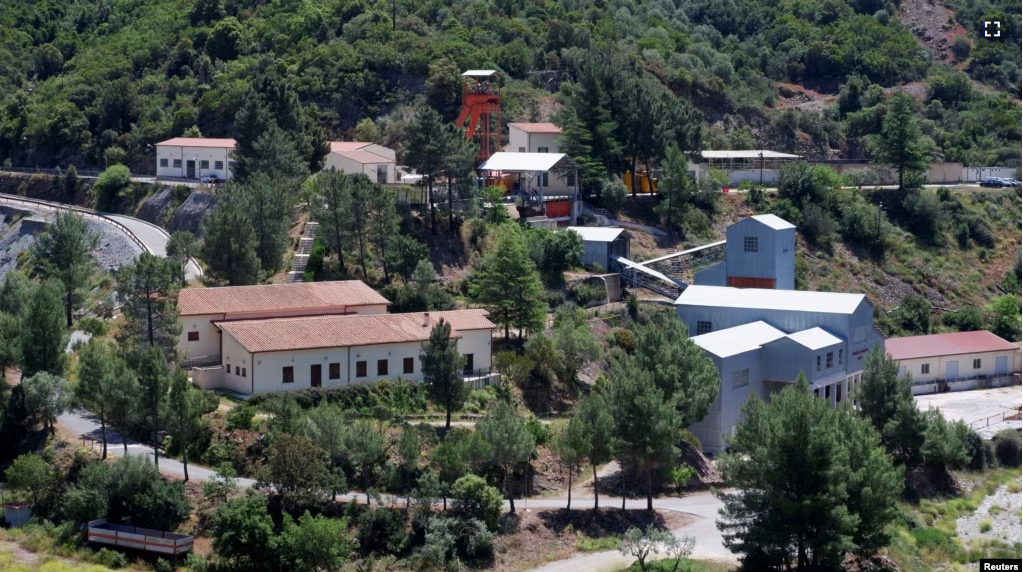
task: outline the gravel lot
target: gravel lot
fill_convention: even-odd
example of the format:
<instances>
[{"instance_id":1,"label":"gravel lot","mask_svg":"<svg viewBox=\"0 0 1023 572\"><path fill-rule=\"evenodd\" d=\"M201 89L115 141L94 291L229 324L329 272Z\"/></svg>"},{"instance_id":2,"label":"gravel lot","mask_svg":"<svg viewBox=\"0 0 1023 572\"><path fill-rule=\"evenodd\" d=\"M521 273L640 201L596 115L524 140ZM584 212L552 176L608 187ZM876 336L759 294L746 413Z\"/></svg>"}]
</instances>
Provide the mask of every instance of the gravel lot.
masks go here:
<instances>
[{"instance_id":1,"label":"gravel lot","mask_svg":"<svg viewBox=\"0 0 1023 572\"><path fill-rule=\"evenodd\" d=\"M964 542L974 539L1000 539L1010 544L1023 542L1023 530L1020 525L1021 496L1019 492L1010 492L1007 485L1003 485L994 494L987 497L972 515L960 518L957 522L957 534ZM981 524L985 522L990 522L992 528L987 532L981 532ZM992 507L997 507L1001 510L995 509L996 514L992 514Z\"/></svg>"}]
</instances>

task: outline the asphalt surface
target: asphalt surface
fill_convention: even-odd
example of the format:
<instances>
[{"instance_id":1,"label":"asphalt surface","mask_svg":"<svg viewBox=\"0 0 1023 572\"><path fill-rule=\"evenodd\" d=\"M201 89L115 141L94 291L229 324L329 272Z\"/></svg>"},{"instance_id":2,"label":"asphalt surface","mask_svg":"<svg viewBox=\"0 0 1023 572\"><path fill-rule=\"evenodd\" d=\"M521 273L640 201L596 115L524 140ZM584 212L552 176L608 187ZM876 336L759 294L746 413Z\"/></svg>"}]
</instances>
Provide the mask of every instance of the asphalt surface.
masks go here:
<instances>
[{"instance_id":1,"label":"asphalt surface","mask_svg":"<svg viewBox=\"0 0 1023 572\"><path fill-rule=\"evenodd\" d=\"M118 222L126 227L134 234L156 255L166 257L166 249L170 236L168 232L161 227L139 219L122 215L106 214L105 216ZM201 275L200 269L193 260L186 263L186 279L191 280Z\"/></svg>"},{"instance_id":2,"label":"asphalt surface","mask_svg":"<svg viewBox=\"0 0 1023 572\"><path fill-rule=\"evenodd\" d=\"M736 557L725 548L721 534L717 529L715 522L722 503L710 493L699 493L683 497L667 497L654 499L655 508L686 513L695 517L693 522L682 528L671 531L677 536L692 536L696 541L693 558L720 560L734 562ZM602 572L629 565L631 561L616 550L583 555L551 563L534 569L535 572ZM66 412L58 418L58 425L79 438L100 439L101 433L99 422L88 412L81 410ZM564 508L567 500L558 498L518 499L517 510L527 510ZM160 457L159 468L162 474L183 478L184 469L181 463L174 459ZM123 441L120 435L108 428L107 433L109 455L118 456L124 454ZM210 480L216 473L205 467L190 464L188 468L190 480L203 481ZM128 454L152 459L152 447L128 439ZM621 508L621 497L600 495L600 507ZM626 507L630 509L646 509L646 499L626 499ZM365 494L351 493L336 497L337 501L347 502L355 497L360 503L365 501ZM245 488L255 486L254 479L236 478L238 485ZM592 506L587 499L576 498L576 506L582 508Z\"/></svg>"},{"instance_id":3,"label":"asphalt surface","mask_svg":"<svg viewBox=\"0 0 1023 572\"><path fill-rule=\"evenodd\" d=\"M1020 420L1002 421L1001 417L1023 404L1023 395L1018 385L998 388L922 395L914 396L920 410L939 409L944 417L950 421L962 420L968 424L982 436L988 439L1002 429L1019 429L1023 424Z\"/></svg>"}]
</instances>

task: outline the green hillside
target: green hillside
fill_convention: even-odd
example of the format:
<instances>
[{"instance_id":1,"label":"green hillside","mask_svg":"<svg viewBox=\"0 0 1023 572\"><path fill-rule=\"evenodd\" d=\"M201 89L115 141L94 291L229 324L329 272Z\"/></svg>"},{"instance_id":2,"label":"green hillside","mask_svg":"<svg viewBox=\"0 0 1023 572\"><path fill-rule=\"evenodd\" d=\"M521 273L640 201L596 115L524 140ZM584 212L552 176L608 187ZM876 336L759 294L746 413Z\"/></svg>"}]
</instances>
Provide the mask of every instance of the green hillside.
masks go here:
<instances>
[{"instance_id":1,"label":"green hillside","mask_svg":"<svg viewBox=\"0 0 1023 572\"><path fill-rule=\"evenodd\" d=\"M105 158L124 159L137 171L152 169L152 144L197 126L203 136L231 136L235 117L256 70L276 70L297 94L309 119L321 124L329 138L344 138L363 119L359 136L374 136L401 151L408 126L408 106L423 96L449 120L454 118L459 97L457 73L467 68L494 67L505 75L505 120L549 118L565 101L574 101L585 127L601 135L593 153L609 172L620 172L636 156L656 162L664 149L642 150L628 138L633 126L679 116L686 132L675 139L685 147L798 149L810 157L865 156L864 136L879 132L886 88L922 82L917 110L932 156L974 165L1019 164L1020 107L1010 94L1019 94L1020 1L962 0L945 2L969 37L956 38L955 61L939 61L900 21L904 8L898 0L757 1L753 0L607 1L560 0L328 0L320 2L293 0L45 0L0 4L0 158L15 166L103 166ZM805 85L826 96L822 108L779 108L778 83ZM682 114L643 116L643 95L638 85L672 105L682 105ZM984 39L979 22L996 18L1004 22L1002 39ZM540 88L562 84L560 97ZM706 126L702 142L691 122ZM689 102L703 115L689 113Z\"/></svg>"}]
</instances>

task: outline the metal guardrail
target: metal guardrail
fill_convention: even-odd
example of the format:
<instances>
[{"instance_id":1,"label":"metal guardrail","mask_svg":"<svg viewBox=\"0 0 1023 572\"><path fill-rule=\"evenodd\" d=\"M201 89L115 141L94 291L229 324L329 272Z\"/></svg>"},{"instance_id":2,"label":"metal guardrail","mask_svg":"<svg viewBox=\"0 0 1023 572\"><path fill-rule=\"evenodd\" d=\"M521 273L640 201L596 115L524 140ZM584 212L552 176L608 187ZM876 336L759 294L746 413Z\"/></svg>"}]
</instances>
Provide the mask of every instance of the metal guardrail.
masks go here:
<instances>
[{"instance_id":1,"label":"metal guardrail","mask_svg":"<svg viewBox=\"0 0 1023 572\"><path fill-rule=\"evenodd\" d=\"M1004 421L1019 414L1019 411L1007 411L1005 412L994 415L971 422L968 425L972 430L975 426L980 427L980 423L984 423L983 427L990 427L992 419L997 419L995 422L996 424Z\"/></svg>"},{"instance_id":2,"label":"metal guardrail","mask_svg":"<svg viewBox=\"0 0 1023 572\"><path fill-rule=\"evenodd\" d=\"M113 225L124 233L144 251L150 254L155 254L151 248L147 245L132 231L121 223L96 211L77 206L8 194L0 193L0 203L27 203L32 204L53 210L62 210L75 212L83 216L88 217ZM189 258L199 271L199 275L203 275L202 268L194 258Z\"/></svg>"},{"instance_id":3,"label":"metal guardrail","mask_svg":"<svg viewBox=\"0 0 1023 572\"><path fill-rule=\"evenodd\" d=\"M58 171L56 168L20 167L15 167L3 167L0 171L9 173L28 174L40 174L57 175ZM76 168L76 174L80 176L91 177L97 177L103 172L99 170L83 169ZM59 174L67 174L67 169L62 169Z\"/></svg>"}]
</instances>

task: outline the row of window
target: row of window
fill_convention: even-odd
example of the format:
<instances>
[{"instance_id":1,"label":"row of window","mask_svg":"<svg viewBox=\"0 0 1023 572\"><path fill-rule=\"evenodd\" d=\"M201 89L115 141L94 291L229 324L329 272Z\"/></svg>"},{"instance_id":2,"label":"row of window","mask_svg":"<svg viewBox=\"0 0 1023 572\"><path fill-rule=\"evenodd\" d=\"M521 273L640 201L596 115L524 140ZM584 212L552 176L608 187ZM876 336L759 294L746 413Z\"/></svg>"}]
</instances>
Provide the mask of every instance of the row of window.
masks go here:
<instances>
[{"instance_id":1,"label":"row of window","mask_svg":"<svg viewBox=\"0 0 1023 572\"><path fill-rule=\"evenodd\" d=\"M200 160L199 163L200 169L210 169L210 161L206 160ZM223 170L224 166L224 161L213 161L214 170ZM169 160L166 158L161 158L159 162L159 166L165 168L169 166ZM173 159L173 168L182 168L182 159Z\"/></svg>"},{"instance_id":2,"label":"row of window","mask_svg":"<svg viewBox=\"0 0 1023 572\"><path fill-rule=\"evenodd\" d=\"M976 370L982 368L982 358L977 358L972 360L972 368ZM930 363L926 363L921 365L921 374L930 374Z\"/></svg>"},{"instance_id":3,"label":"row of window","mask_svg":"<svg viewBox=\"0 0 1023 572\"><path fill-rule=\"evenodd\" d=\"M234 366L234 374L243 377L247 377L247 368L242 367L238 366ZM232 366L226 363L225 368L227 374L232 374Z\"/></svg>"},{"instance_id":4,"label":"row of window","mask_svg":"<svg viewBox=\"0 0 1023 572\"><path fill-rule=\"evenodd\" d=\"M825 360L826 368L829 369L834 366L834 352L828 352L825 356ZM822 355L816 355L816 372L822 372ZM838 349L838 364L841 365L844 363L844 349Z\"/></svg>"},{"instance_id":5,"label":"row of window","mask_svg":"<svg viewBox=\"0 0 1023 572\"><path fill-rule=\"evenodd\" d=\"M381 376L389 375L389 361L386 359L377 360L376 375ZM341 379L340 367L340 363L328 363L328 379ZM321 364L312 364L310 367L310 375L313 386L318 385L321 372ZM294 383L294 366L283 366L282 379L283 383ZM402 369L403 367L403 374L414 374L415 358L411 357L403 358ZM368 373L368 364L365 360L356 362L355 377L367 377Z\"/></svg>"}]
</instances>

